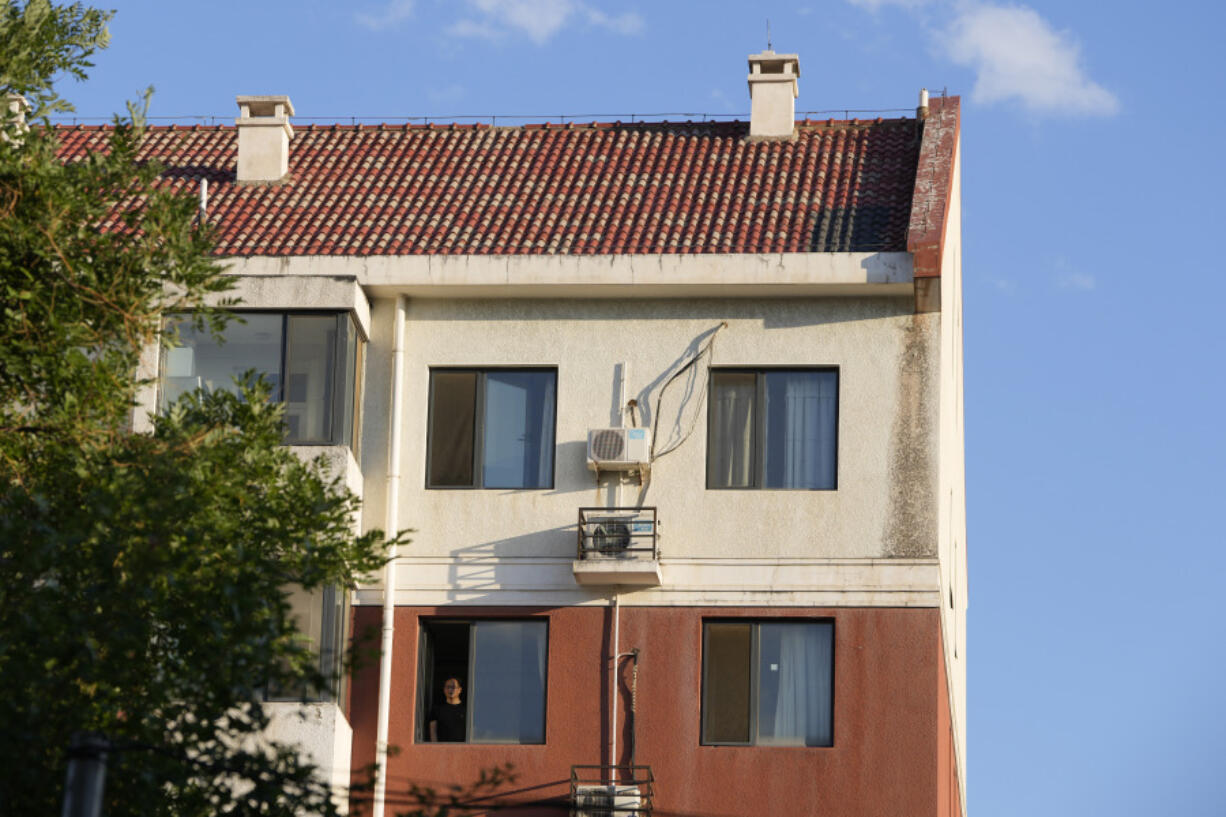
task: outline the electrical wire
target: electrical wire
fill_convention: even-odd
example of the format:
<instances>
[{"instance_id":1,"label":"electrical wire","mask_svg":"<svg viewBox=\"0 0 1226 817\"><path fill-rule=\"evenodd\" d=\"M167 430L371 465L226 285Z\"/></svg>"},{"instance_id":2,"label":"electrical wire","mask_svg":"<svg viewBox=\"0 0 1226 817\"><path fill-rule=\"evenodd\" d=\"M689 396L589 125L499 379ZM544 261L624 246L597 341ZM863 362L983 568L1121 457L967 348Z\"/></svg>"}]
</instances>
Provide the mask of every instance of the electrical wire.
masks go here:
<instances>
[{"instance_id":1,"label":"electrical wire","mask_svg":"<svg viewBox=\"0 0 1226 817\"><path fill-rule=\"evenodd\" d=\"M722 321L712 334L706 343L692 358L666 381L657 395L656 404L653 418L652 439L652 446L650 454L650 459L652 463L680 447L692 434L697 424L698 414L697 409L693 414L689 428L681 439L669 447L657 453L654 448L658 437L658 427L663 396L670 385L706 355L711 353L716 338L721 330L728 328L727 321ZM704 379L697 403L701 409L707 390L707 383Z\"/></svg>"}]
</instances>

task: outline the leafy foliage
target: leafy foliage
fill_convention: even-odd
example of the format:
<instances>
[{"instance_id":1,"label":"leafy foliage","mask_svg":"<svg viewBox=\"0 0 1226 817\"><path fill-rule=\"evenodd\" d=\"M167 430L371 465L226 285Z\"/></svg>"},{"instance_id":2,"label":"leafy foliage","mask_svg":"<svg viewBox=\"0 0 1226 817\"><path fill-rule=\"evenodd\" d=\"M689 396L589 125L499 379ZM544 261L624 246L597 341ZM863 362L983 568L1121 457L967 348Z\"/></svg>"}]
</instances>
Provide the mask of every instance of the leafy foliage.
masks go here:
<instances>
[{"instance_id":1,"label":"leafy foliage","mask_svg":"<svg viewBox=\"0 0 1226 817\"><path fill-rule=\"evenodd\" d=\"M0 746L0 811L46 815L59 809L70 737L78 731L101 732L112 744L104 813L166 815L334 813L330 793L295 751L261 738L267 723L260 690L317 687L328 682L289 616L287 587L350 586L384 560L383 533L354 534L351 521L358 501L316 463L304 463L283 445L282 415L261 383L242 394L193 395L157 420L153 434L129 434L142 351L162 335L162 313L191 311L199 324L220 328L228 316L213 304L228 287L206 231L193 223L194 203L155 189L159 167L138 161L143 107L116 121L108 150L68 165L56 159L56 131L41 117L26 131L5 119L0 139L0 718L6 735ZM6 1L0 8L0 92L21 92L33 101L35 117L64 107L51 82L59 76L84 77L89 53L106 44L106 14L82 7Z\"/></svg>"}]
</instances>

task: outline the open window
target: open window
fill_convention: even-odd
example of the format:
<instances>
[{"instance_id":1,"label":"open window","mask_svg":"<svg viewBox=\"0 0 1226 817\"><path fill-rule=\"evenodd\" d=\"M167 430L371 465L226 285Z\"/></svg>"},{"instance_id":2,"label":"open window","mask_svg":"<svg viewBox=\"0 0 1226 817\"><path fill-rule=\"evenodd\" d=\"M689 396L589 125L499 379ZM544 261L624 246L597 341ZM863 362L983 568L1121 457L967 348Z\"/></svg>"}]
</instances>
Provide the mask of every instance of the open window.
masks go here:
<instances>
[{"instance_id":1,"label":"open window","mask_svg":"<svg viewBox=\"0 0 1226 817\"><path fill-rule=\"evenodd\" d=\"M547 622L543 620L497 620L428 620L421 623L416 738L418 742L448 742L544 744L547 667ZM448 701L448 682L459 682L458 701Z\"/></svg>"}]
</instances>

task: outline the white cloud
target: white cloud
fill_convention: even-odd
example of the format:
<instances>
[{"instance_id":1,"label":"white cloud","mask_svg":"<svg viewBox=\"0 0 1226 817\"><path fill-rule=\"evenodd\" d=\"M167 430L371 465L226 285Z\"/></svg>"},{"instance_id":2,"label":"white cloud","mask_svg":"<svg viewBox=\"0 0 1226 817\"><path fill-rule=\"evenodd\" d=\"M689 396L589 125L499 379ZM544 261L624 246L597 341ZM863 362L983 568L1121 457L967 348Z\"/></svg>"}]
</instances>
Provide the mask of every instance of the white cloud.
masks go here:
<instances>
[{"instance_id":1,"label":"white cloud","mask_svg":"<svg viewBox=\"0 0 1226 817\"><path fill-rule=\"evenodd\" d=\"M355 18L359 24L372 30L377 30L394 26L412 16L415 4L414 0L390 0L379 11L372 13L362 12L356 13Z\"/></svg>"},{"instance_id":2,"label":"white cloud","mask_svg":"<svg viewBox=\"0 0 1226 817\"><path fill-rule=\"evenodd\" d=\"M588 23L595 26L609 29L617 33L625 35L635 35L642 32L645 24L643 18L636 13L630 12L620 15L612 16L591 7L584 7L584 11Z\"/></svg>"},{"instance_id":3,"label":"white cloud","mask_svg":"<svg viewBox=\"0 0 1226 817\"><path fill-rule=\"evenodd\" d=\"M611 15L577 0L468 0L469 5L477 15L477 19L462 19L448 29L453 35L495 39L511 31L522 33L538 45L544 44L566 25L577 19L591 26L603 28L625 35L641 33L645 23L638 14L631 12L619 15Z\"/></svg>"},{"instance_id":4,"label":"white cloud","mask_svg":"<svg viewBox=\"0 0 1226 817\"><path fill-rule=\"evenodd\" d=\"M1095 290L1097 283L1094 276L1080 271L1074 267L1067 257L1061 255L1055 258L1053 264L1055 272L1055 282L1058 288L1064 290L1070 290L1086 292Z\"/></svg>"},{"instance_id":5,"label":"white cloud","mask_svg":"<svg viewBox=\"0 0 1226 817\"><path fill-rule=\"evenodd\" d=\"M992 277L989 279L996 289L1003 294L1008 296L1012 296L1016 295L1018 291L1018 287L1015 281L1008 279Z\"/></svg>"},{"instance_id":6,"label":"white cloud","mask_svg":"<svg viewBox=\"0 0 1226 817\"><path fill-rule=\"evenodd\" d=\"M932 0L847 0L850 4L868 9L875 12L884 6L898 6L906 8L916 8L928 4Z\"/></svg>"},{"instance_id":7,"label":"white cloud","mask_svg":"<svg viewBox=\"0 0 1226 817\"><path fill-rule=\"evenodd\" d=\"M499 40L506 36L506 32L487 23L465 19L461 19L450 26L446 29L447 33L454 36L493 41Z\"/></svg>"},{"instance_id":8,"label":"white cloud","mask_svg":"<svg viewBox=\"0 0 1226 817\"><path fill-rule=\"evenodd\" d=\"M1118 111L1119 103L1115 95L1089 78L1082 67L1079 46L1070 33L1056 30L1034 10L1023 6L997 6L985 4L968 4L960 7L952 24L942 36L945 54L956 63L974 69L977 74L971 97L974 101L985 103L1016 101L1034 112L1099 115L1111 115Z\"/></svg>"},{"instance_id":9,"label":"white cloud","mask_svg":"<svg viewBox=\"0 0 1226 817\"><path fill-rule=\"evenodd\" d=\"M1069 271L1060 275L1057 280L1058 286L1062 289L1068 289L1082 291L1092 291L1096 289L1096 280L1094 276L1089 274Z\"/></svg>"}]
</instances>

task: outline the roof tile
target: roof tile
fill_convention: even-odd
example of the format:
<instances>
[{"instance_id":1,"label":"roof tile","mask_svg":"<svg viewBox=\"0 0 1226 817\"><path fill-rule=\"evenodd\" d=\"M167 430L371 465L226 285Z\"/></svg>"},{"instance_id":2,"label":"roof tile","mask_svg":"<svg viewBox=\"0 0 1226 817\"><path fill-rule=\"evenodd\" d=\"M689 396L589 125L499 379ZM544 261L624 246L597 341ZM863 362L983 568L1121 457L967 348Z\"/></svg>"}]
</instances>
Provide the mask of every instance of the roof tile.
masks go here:
<instances>
[{"instance_id":1,"label":"roof tile","mask_svg":"<svg viewBox=\"0 0 1226 817\"><path fill-rule=\"evenodd\" d=\"M914 119L801 122L792 141L747 141L745 123L596 123L519 127L310 125L296 130L291 146L289 178L280 186L236 185L237 131L233 126L156 127L148 129L140 157L162 162L164 186L193 194L202 178L210 180L208 217L221 255L550 254L905 251L921 140ZM70 161L107 147L108 127L60 127L61 155Z\"/></svg>"}]
</instances>

